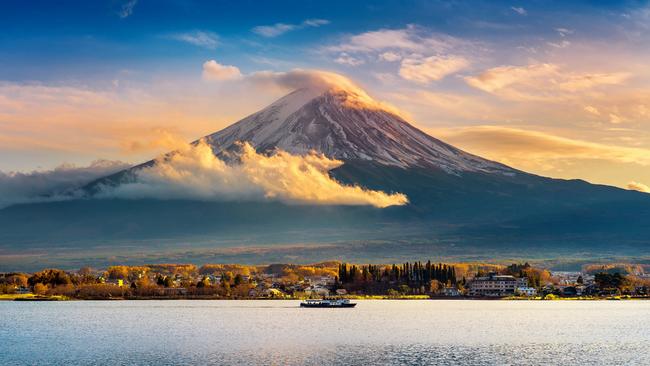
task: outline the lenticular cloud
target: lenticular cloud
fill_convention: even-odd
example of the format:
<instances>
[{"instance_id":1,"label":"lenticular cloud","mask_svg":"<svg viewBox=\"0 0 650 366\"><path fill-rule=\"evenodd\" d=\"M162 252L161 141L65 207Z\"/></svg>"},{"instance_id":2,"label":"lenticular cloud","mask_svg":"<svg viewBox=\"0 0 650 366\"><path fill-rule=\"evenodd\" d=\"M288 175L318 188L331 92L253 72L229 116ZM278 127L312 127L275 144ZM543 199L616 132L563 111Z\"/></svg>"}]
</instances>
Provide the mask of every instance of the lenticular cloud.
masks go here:
<instances>
[{"instance_id":1,"label":"lenticular cloud","mask_svg":"<svg viewBox=\"0 0 650 366\"><path fill-rule=\"evenodd\" d=\"M400 193L390 194L380 191L370 190L355 186L344 185L329 176L327 172L340 166L344 163L315 153L303 156L290 154L280 150L269 156L257 153L250 144L242 142L237 164L228 164L214 154L210 146L203 141L196 144L186 146L171 154L158 158L152 166L143 168L136 172L136 179L130 183L122 184L102 194L106 196L129 198L187 199L216 200L248 199L253 200L275 200L292 204L355 205L370 205L381 208L396 205L405 205L408 201L407 197Z\"/></svg>"}]
</instances>

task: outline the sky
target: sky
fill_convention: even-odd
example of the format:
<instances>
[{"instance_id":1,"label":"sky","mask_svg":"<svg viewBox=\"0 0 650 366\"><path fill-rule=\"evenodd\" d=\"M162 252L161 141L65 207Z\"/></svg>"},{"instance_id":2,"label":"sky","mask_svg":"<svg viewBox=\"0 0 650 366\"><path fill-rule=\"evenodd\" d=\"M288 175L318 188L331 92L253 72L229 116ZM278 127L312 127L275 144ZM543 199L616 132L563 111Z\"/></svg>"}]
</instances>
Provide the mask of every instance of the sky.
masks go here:
<instances>
[{"instance_id":1,"label":"sky","mask_svg":"<svg viewBox=\"0 0 650 366\"><path fill-rule=\"evenodd\" d=\"M7 0L0 7L0 172L28 172L64 166L92 166L141 162L169 149L180 141L190 141L219 130L260 109L290 91L285 86L250 83L250 76L265 72L286 72L294 69L331 71L350 78L374 98L398 108L402 116L419 128L462 149L540 175L562 178L576 178L638 190L648 190L650 175L650 6L646 1L603 2L591 1L323 1L189 1L171 0L47 1Z\"/></svg>"}]
</instances>

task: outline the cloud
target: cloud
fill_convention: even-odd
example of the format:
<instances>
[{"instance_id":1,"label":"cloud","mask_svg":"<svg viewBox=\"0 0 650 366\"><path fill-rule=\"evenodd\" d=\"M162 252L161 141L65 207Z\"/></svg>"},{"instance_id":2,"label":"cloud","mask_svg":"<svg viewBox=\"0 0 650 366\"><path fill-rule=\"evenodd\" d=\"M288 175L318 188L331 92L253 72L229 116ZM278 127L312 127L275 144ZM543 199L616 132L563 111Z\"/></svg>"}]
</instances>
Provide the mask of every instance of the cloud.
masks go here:
<instances>
[{"instance_id":1,"label":"cloud","mask_svg":"<svg viewBox=\"0 0 650 366\"><path fill-rule=\"evenodd\" d=\"M372 53L390 51L396 54L403 52L415 52L431 54L445 52L454 49L458 50L460 48L471 45L471 43L448 35L428 32L421 28L412 25L401 29L382 29L371 31L349 36L340 44L326 47L325 50L331 52L366 53Z\"/></svg>"},{"instance_id":2,"label":"cloud","mask_svg":"<svg viewBox=\"0 0 650 366\"><path fill-rule=\"evenodd\" d=\"M650 193L650 187L644 184L638 182L632 181L631 181L627 184L627 188L631 190L635 190L640 192L649 193Z\"/></svg>"},{"instance_id":3,"label":"cloud","mask_svg":"<svg viewBox=\"0 0 650 366\"><path fill-rule=\"evenodd\" d=\"M584 110L589 113L597 116L600 115L600 111L595 107L590 105L588 105L584 107Z\"/></svg>"},{"instance_id":4,"label":"cloud","mask_svg":"<svg viewBox=\"0 0 650 366\"><path fill-rule=\"evenodd\" d=\"M609 116L609 122L613 124L619 124L625 121L624 120L624 119L618 115L614 113L610 113Z\"/></svg>"},{"instance_id":5,"label":"cloud","mask_svg":"<svg viewBox=\"0 0 650 366\"><path fill-rule=\"evenodd\" d=\"M118 16L123 19L124 19L132 15L133 13L134 8L137 4L139 0L129 0L122 5L120 11L119 9Z\"/></svg>"},{"instance_id":6,"label":"cloud","mask_svg":"<svg viewBox=\"0 0 650 366\"><path fill-rule=\"evenodd\" d=\"M394 62L398 61L402 59L402 56L397 53L389 51L381 54L379 56L380 59L389 62Z\"/></svg>"},{"instance_id":7,"label":"cloud","mask_svg":"<svg viewBox=\"0 0 650 366\"><path fill-rule=\"evenodd\" d=\"M119 171L128 168L128 164L117 161L98 160L85 167L80 167L70 164L63 164L51 170L40 170L29 172L0 172L0 208L15 204L62 200L74 198L74 190L96 179Z\"/></svg>"},{"instance_id":8,"label":"cloud","mask_svg":"<svg viewBox=\"0 0 650 366\"><path fill-rule=\"evenodd\" d=\"M555 29L561 37L566 37L566 36L574 33L574 30L573 30L566 28L557 28Z\"/></svg>"},{"instance_id":9,"label":"cloud","mask_svg":"<svg viewBox=\"0 0 650 366\"><path fill-rule=\"evenodd\" d=\"M345 98L344 102L346 106L354 108L375 109L380 109L401 116L405 116L405 113L392 105L382 101L378 101L369 96L364 89L358 86L355 82L344 76L333 72L318 70L293 69L293 70L285 72L263 71L252 73L246 76L245 80L253 84L258 87L266 87L279 88L289 91L305 88L313 89L319 91L346 92L338 97Z\"/></svg>"},{"instance_id":10,"label":"cloud","mask_svg":"<svg viewBox=\"0 0 650 366\"><path fill-rule=\"evenodd\" d=\"M302 23L298 24L292 24L278 23L271 25L261 26L257 26L252 29L253 32L259 35L264 37L271 38L279 36L290 31L291 31L308 27L319 27L331 23L327 20L323 19L305 19Z\"/></svg>"},{"instance_id":11,"label":"cloud","mask_svg":"<svg viewBox=\"0 0 650 366\"><path fill-rule=\"evenodd\" d=\"M566 48L570 46L571 44L571 42L566 40L562 40L559 42L547 42L547 46L548 45L555 48Z\"/></svg>"},{"instance_id":12,"label":"cloud","mask_svg":"<svg viewBox=\"0 0 650 366\"><path fill-rule=\"evenodd\" d=\"M185 139L177 133L164 128L155 128L151 131L149 139L143 139L141 138L136 140L122 141L122 147L123 151L129 154L157 150L160 148L164 149L168 151L177 149L180 146L184 146L186 143Z\"/></svg>"},{"instance_id":13,"label":"cloud","mask_svg":"<svg viewBox=\"0 0 650 366\"><path fill-rule=\"evenodd\" d=\"M511 10L520 15L524 16L528 14L527 10L522 7L514 7L514 6L510 8Z\"/></svg>"},{"instance_id":14,"label":"cloud","mask_svg":"<svg viewBox=\"0 0 650 366\"><path fill-rule=\"evenodd\" d=\"M450 74L454 73L465 68L469 65L469 61L460 56L433 56L424 58L407 58L403 59L400 67L399 74L404 79L424 84L439 80Z\"/></svg>"},{"instance_id":15,"label":"cloud","mask_svg":"<svg viewBox=\"0 0 650 366\"><path fill-rule=\"evenodd\" d=\"M241 150L235 158L239 163L229 165L214 155L211 147L204 140L195 145L187 145L171 154L158 158L153 166L137 171L135 181L112 188L106 188L101 197L139 198L221 200L246 200L279 201L291 204L358 205L369 205L382 208L394 205L405 205L408 201L405 195L399 193L391 194L342 184L329 176L328 171L343 165L341 161L335 160L313 153L304 156L294 155L279 150L269 156L257 153L253 147L246 143L240 145Z\"/></svg>"},{"instance_id":16,"label":"cloud","mask_svg":"<svg viewBox=\"0 0 650 366\"><path fill-rule=\"evenodd\" d=\"M305 88L320 92L330 91L341 92L340 97L345 98L344 102L347 106L356 108L382 109L398 115L403 115L401 111L389 104L374 99L367 94L364 90L351 80L343 75L332 72L320 70L316 70L294 69L286 72L266 71L259 71L244 75L239 73L239 69L234 66L226 66L236 69L236 79L241 79L243 83L253 86L258 91L265 89L270 90L275 89L279 89L284 92L292 91ZM213 65L218 65L218 70L224 67L214 60L211 60L204 63L204 79L207 81L215 81L232 80L233 78L225 78L211 77L209 71L206 76L206 65L213 67Z\"/></svg>"},{"instance_id":17,"label":"cloud","mask_svg":"<svg viewBox=\"0 0 650 366\"><path fill-rule=\"evenodd\" d=\"M329 24L330 22L329 20L323 19L307 19L301 24L304 26L314 27L318 27Z\"/></svg>"},{"instance_id":18,"label":"cloud","mask_svg":"<svg viewBox=\"0 0 650 366\"><path fill-rule=\"evenodd\" d=\"M562 70L558 65L546 63L523 66L501 66L489 69L478 75L464 78L468 85L506 99L517 100L566 100L573 93L589 90L600 86L615 85L621 84L628 79L629 73L573 73Z\"/></svg>"},{"instance_id":19,"label":"cloud","mask_svg":"<svg viewBox=\"0 0 650 366\"><path fill-rule=\"evenodd\" d=\"M171 35L170 38L197 46L209 49L215 49L219 44L219 37L214 33L206 31L193 31L195 32L182 33Z\"/></svg>"},{"instance_id":20,"label":"cloud","mask_svg":"<svg viewBox=\"0 0 650 366\"><path fill-rule=\"evenodd\" d=\"M561 137L541 132L498 126L476 126L447 131L445 138L451 142L478 154L521 167L552 168L554 164L564 161L577 160L602 160L617 163L631 163L643 166L650 166L650 149L617 146Z\"/></svg>"},{"instance_id":21,"label":"cloud","mask_svg":"<svg viewBox=\"0 0 650 366\"><path fill-rule=\"evenodd\" d=\"M335 59L334 62L345 65L354 66L358 66L365 63L363 60L355 58L350 56L346 53L341 53L338 58Z\"/></svg>"},{"instance_id":22,"label":"cloud","mask_svg":"<svg viewBox=\"0 0 650 366\"><path fill-rule=\"evenodd\" d=\"M208 60L203 65L203 78L206 80L221 81L234 80L241 79L243 76L241 72L238 67L229 65L223 65L219 63L214 60Z\"/></svg>"},{"instance_id":23,"label":"cloud","mask_svg":"<svg viewBox=\"0 0 650 366\"><path fill-rule=\"evenodd\" d=\"M279 36L289 31L296 29L296 25L280 23L275 24L270 26L257 26L252 29L253 32L264 37L270 38Z\"/></svg>"}]
</instances>

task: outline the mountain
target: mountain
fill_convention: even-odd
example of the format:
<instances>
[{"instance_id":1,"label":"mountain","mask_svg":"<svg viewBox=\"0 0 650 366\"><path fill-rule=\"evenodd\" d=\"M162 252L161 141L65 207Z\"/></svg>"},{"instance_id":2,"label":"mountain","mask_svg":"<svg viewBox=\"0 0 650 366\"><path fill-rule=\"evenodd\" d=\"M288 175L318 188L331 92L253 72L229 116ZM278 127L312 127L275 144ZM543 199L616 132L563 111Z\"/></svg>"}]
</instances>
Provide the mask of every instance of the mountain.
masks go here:
<instances>
[{"instance_id":1,"label":"mountain","mask_svg":"<svg viewBox=\"0 0 650 366\"><path fill-rule=\"evenodd\" d=\"M373 100L363 90L334 88L301 88L263 109L222 130L202 138L218 156L234 165L233 154L241 148L238 142L249 142L259 153L274 154L277 148L299 156L314 151L345 162L329 174L344 183L387 192L401 192L409 197L409 205L382 209L370 207L289 205L276 202L207 202L187 200L147 200L91 199L108 187L115 187L135 181L141 169L159 164L153 160L82 186L86 198L63 202L13 206L0 211L0 250L3 243L93 243L103 240L142 240L178 237L191 243L195 237L248 241L252 243L315 242L369 240L428 242L449 242L453 245L470 245L506 255L514 248L528 248L537 254L563 250L605 252L615 247L637 253L649 249L650 195L574 180L551 179L531 174L470 154L430 136L410 124L391 108ZM405 250L401 245L390 250Z\"/></svg>"},{"instance_id":2,"label":"mountain","mask_svg":"<svg viewBox=\"0 0 650 366\"><path fill-rule=\"evenodd\" d=\"M350 161L356 160L376 163L381 165L408 168L420 167L441 169L452 174L468 171L510 174L515 174L515 169L469 154L430 136L406 122L402 118L388 110L367 102L353 92L331 89L320 93L316 90L304 88L293 92L260 111L216 133L209 135L205 138L217 154L230 149L239 141L248 141L260 151L269 153L278 148L294 154L304 154L312 150L322 153L329 157Z\"/></svg>"}]
</instances>

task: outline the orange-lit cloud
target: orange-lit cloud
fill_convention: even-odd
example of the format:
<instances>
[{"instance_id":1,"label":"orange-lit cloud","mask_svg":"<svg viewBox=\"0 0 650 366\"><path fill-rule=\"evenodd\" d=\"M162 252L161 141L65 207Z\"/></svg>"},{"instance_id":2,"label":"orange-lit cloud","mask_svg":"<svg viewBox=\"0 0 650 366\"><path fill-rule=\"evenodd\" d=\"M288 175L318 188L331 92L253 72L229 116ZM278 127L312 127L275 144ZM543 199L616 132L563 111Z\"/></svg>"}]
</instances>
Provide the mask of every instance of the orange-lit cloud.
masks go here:
<instances>
[{"instance_id":1,"label":"orange-lit cloud","mask_svg":"<svg viewBox=\"0 0 650 366\"><path fill-rule=\"evenodd\" d=\"M223 65L214 60L208 60L203 65L203 78L207 80L215 80L219 81L228 80L236 80L242 78L242 74L238 67L230 65Z\"/></svg>"},{"instance_id":2,"label":"orange-lit cloud","mask_svg":"<svg viewBox=\"0 0 650 366\"><path fill-rule=\"evenodd\" d=\"M642 183L632 181L627 184L627 189L631 189L637 191L645 193L650 193L650 187Z\"/></svg>"},{"instance_id":3,"label":"orange-lit cloud","mask_svg":"<svg viewBox=\"0 0 650 366\"><path fill-rule=\"evenodd\" d=\"M558 160L595 159L621 163L632 163L644 166L650 166L650 149L610 145L560 137L541 132L498 126L477 126L450 130L445 133L445 139L477 153L520 166L525 165L533 165L540 166L551 165Z\"/></svg>"},{"instance_id":4,"label":"orange-lit cloud","mask_svg":"<svg viewBox=\"0 0 650 366\"><path fill-rule=\"evenodd\" d=\"M650 187L642 183L632 181L628 183L627 188L631 190L635 190L640 192L649 193L650 193Z\"/></svg>"},{"instance_id":5,"label":"orange-lit cloud","mask_svg":"<svg viewBox=\"0 0 650 366\"><path fill-rule=\"evenodd\" d=\"M400 67L399 74L402 78L419 83L424 84L442 79L446 76L459 71L465 68L469 65L469 61L465 58L461 56L432 56L424 58L416 57L411 57L403 59Z\"/></svg>"},{"instance_id":6,"label":"orange-lit cloud","mask_svg":"<svg viewBox=\"0 0 650 366\"><path fill-rule=\"evenodd\" d=\"M469 85L486 92L511 100L525 101L536 100L540 101L549 100L563 100L572 99L573 93L586 91L600 86L617 85L626 81L631 76L627 73L574 73L561 69L558 65L547 63L542 63L525 66L501 66L489 69L475 76L464 78Z\"/></svg>"},{"instance_id":7,"label":"orange-lit cloud","mask_svg":"<svg viewBox=\"0 0 650 366\"><path fill-rule=\"evenodd\" d=\"M241 152L238 157L241 163L229 165L214 155L210 146L202 141L195 145L186 145L175 152L157 159L155 165L143 169L137 172L135 182L122 185L104 192L104 196L128 198L156 198L165 199L184 198L208 200L231 200L236 199L275 200L293 204L356 205L370 205L381 208L394 205L405 205L408 201L405 195L398 193L392 194L366 189L356 186L346 186L331 178L327 172L342 165L341 161L330 159L322 155L310 154L303 156L293 155L281 150L270 156L258 154L253 147L245 143L241 145Z\"/></svg>"}]
</instances>

